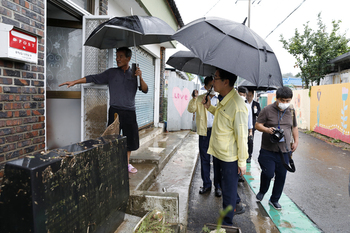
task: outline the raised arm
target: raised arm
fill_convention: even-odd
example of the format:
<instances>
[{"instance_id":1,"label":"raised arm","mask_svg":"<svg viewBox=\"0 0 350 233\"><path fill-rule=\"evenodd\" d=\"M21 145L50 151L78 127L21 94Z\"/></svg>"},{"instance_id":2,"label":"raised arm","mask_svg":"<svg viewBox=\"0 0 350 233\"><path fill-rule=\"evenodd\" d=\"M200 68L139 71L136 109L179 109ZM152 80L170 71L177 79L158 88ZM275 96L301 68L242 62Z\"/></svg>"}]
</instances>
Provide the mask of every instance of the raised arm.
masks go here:
<instances>
[{"instance_id":1,"label":"raised arm","mask_svg":"<svg viewBox=\"0 0 350 233\"><path fill-rule=\"evenodd\" d=\"M61 84L58 86L60 87L64 85L67 85L67 89L68 88L77 84L86 83L86 79L85 77L74 81L68 81Z\"/></svg>"}]
</instances>

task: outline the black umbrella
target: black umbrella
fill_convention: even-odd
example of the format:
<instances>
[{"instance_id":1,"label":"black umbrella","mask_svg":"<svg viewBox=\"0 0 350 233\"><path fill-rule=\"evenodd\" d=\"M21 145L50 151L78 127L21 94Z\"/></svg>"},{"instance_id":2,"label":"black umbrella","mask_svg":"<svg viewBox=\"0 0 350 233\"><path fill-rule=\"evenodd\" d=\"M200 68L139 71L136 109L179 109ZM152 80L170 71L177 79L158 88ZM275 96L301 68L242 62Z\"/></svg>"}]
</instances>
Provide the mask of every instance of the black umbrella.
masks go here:
<instances>
[{"instance_id":1,"label":"black umbrella","mask_svg":"<svg viewBox=\"0 0 350 233\"><path fill-rule=\"evenodd\" d=\"M204 64L203 63L199 58L190 51L179 51L174 54L170 56L166 63L167 64L175 68L176 69L186 72L195 74L203 76L210 76L214 74L216 69L216 68L210 65Z\"/></svg>"},{"instance_id":2,"label":"black umbrella","mask_svg":"<svg viewBox=\"0 0 350 233\"><path fill-rule=\"evenodd\" d=\"M269 80L270 85L281 86L283 85L282 77L278 61L270 46L257 34L243 24L229 20L215 17L206 17L194 21L186 25L176 32L172 37L184 45L189 49L205 63L225 70L235 74L253 83L258 87L262 86L266 82L261 80Z\"/></svg>"},{"instance_id":3,"label":"black umbrella","mask_svg":"<svg viewBox=\"0 0 350 233\"><path fill-rule=\"evenodd\" d=\"M148 16L139 16L135 15L133 16L119 17L115 17L99 25L90 35L86 41L84 45L95 47L101 49L105 49L134 46L158 43L160 43L172 40L171 37L175 32L169 25L162 20L156 17Z\"/></svg>"},{"instance_id":4,"label":"black umbrella","mask_svg":"<svg viewBox=\"0 0 350 233\"><path fill-rule=\"evenodd\" d=\"M269 79L263 80L261 81L266 81L266 84L262 84L258 87L254 84L244 79L239 83L238 82L238 86L242 86L247 88L249 90L259 90L263 91L272 90L276 90L281 86L278 86L272 85L268 83Z\"/></svg>"}]
</instances>

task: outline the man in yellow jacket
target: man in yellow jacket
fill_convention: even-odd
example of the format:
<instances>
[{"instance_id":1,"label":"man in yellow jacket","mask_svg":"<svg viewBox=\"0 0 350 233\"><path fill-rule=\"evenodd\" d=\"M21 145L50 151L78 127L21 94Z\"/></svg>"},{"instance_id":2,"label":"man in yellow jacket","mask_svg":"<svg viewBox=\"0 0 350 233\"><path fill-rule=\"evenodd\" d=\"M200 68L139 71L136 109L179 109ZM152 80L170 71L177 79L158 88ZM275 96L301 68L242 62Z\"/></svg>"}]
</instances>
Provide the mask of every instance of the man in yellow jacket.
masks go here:
<instances>
[{"instance_id":1,"label":"man in yellow jacket","mask_svg":"<svg viewBox=\"0 0 350 233\"><path fill-rule=\"evenodd\" d=\"M192 98L188 106L188 111L192 113L196 113L196 120L197 132L199 136L199 146L201 169L201 177L203 181L203 185L200 189L198 193L203 194L211 191L212 183L210 176L210 161L212 156L209 154L207 152L209 146L209 142L211 134L214 117L203 105L202 102L203 99L207 93L202 95L198 96L198 91L194 90ZM217 163L216 158L213 157L214 182L215 190L215 196L221 197L222 193L221 189L219 184L220 182L218 171L216 168ZM204 79L204 87L206 90L210 90L212 86L213 82L213 77L209 76ZM213 105L216 105L217 101L217 96L216 98L215 93L213 89L209 96Z\"/></svg>"},{"instance_id":2,"label":"man in yellow jacket","mask_svg":"<svg viewBox=\"0 0 350 233\"><path fill-rule=\"evenodd\" d=\"M220 185L222 189L223 209L230 205L235 209L236 203L238 179L240 174L244 175L246 171L246 161L248 157L248 148L247 144L248 134L248 110L243 100L233 87L237 79L236 75L220 69L217 69L215 73L214 82L213 81L214 90L219 93L219 102L216 107L212 105L209 98L206 104L204 99L202 102L205 107L215 116L213 124L211 137L210 139L208 153L217 158L221 180ZM232 210L224 217L223 224L224 225L232 226L233 222L234 211Z\"/></svg>"}]
</instances>

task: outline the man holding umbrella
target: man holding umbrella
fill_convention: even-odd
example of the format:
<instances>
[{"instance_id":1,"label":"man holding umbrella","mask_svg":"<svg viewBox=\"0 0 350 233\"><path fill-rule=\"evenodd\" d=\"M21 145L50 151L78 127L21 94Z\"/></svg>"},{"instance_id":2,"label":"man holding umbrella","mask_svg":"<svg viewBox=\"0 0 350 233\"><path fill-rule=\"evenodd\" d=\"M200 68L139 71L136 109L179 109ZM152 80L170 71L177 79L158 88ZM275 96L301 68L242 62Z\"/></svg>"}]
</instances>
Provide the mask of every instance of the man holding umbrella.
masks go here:
<instances>
[{"instance_id":1,"label":"man holding umbrella","mask_svg":"<svg viewBox=\"0 0 350 233\"><path fill-rule=\"evenodd\" d=\"M212 106L209 98L207 98L207 103L203 98L202 104L215 116L213 123L212 132L209 144L208 154L210 154L217 158L218 162L218 166L221 176L221 185L223 201L223 209L230 205L235 208L236 204L238 180L240 174L244 175L246 171L246 160L248 156L247 140L248 136L248 110L244 102L233 87L237 79L237 76L224 70L218 68L215 73L213 86L215 91L221 94L218 96L219 102L216 107ZM232 226L233 222L234 211L232 210L224 217L223 224L224 225Z\"/></svg>"},{"instance_id":2,"label":"man holding umbrella","mask_svg":"<svg viewBox=\"0 0 350 233\"><path fill-rule=\"evenodd\" d=\"M132 173L136 173L137 169L132 166L129 162L131 151L136 151L139 147L139 140L138 125L136 120L135 103L135 97L137 89L137 81L136 77L140 76L140 90L144 93L148 93L148 87L142 77L142 72L138 67L133 75L129 64L132 55L132 51L126 47L117 48L117 54L116 59L118 67L116 68L111 68L99 74L93 75L89 75L83 78L74 81L70 81L60 84L59 86L67 85L68 88L77 84L85 83L108 84L110 96L110 106L108 120L108 125L113 124L115 112L118 114L120 122L120 129L123 130L123 135L127 137L128 172Z\"/></svg>"},{"instance_id":3,"label":"man holding umbrella","mask_svg":"<svg viewBox=\"0 0 350 233\"><path fill-rule=\"evenodd\" d=\"M198 91L194 90L191 102L189 102L187 110L191 113L196 113L196 118L197 132L199 136L199 148L200 154L201 172L201 176L203 183L203 187L200 187L199 194L203 194L211 191L212 183L210 176L210 165L211 155L207 153L210 138L211 134L214 117L211 113L207 111L205 107L203 106L202 101L205 97L207 93L198 96ZM217 168L217 160L214 156L213 159L214 183L215 189L215 197L221 197L222 193L220 186L220 179L219 172ZM207 91L211 90L209 96L213 105L216 106L217 98L213 89L212 88L213 80L212 76L207 76L204 80L204 87Z\"/></svg>"}]
</instances>

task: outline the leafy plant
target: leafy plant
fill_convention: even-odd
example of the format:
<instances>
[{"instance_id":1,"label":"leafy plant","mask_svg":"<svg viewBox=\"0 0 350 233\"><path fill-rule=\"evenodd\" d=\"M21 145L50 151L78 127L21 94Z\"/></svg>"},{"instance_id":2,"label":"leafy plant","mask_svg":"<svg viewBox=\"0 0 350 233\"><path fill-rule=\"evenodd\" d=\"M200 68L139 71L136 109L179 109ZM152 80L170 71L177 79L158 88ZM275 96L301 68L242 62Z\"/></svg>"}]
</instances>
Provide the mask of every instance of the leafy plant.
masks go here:
<instances>
[{"instance_id":1,"label":"leafy plant","mask_svg":"<svg viewBox=\"0 0 350 233\"><path fill-rule=\"evenodd\" d=\"M156 210L154 210L148 214L147 215L143 220L139 227L138 228L135 232L136 233L151 233L155 232L160 233L174 233L175 231L171 228L171 224L170 224L166 221L166 217L164 213L160 211Z\"/></svg>"},{"instance_id":2,"label":"leafy plant","mask_svg":"<svg viewBox=\"0 0 350 233\"><path fill-rule=\"evenodd\" d=\"M217 227L215 231L215 233L225 233L226 231L225 229L221 229L222 224L223 220L227 213L233 210L233 207L230 205L228 206L223 210L220 210L220 215L217 222ZM208 233L213 232L206 226L205 225L202 229L202 232Z\"/></svg>"}]
</instances>

